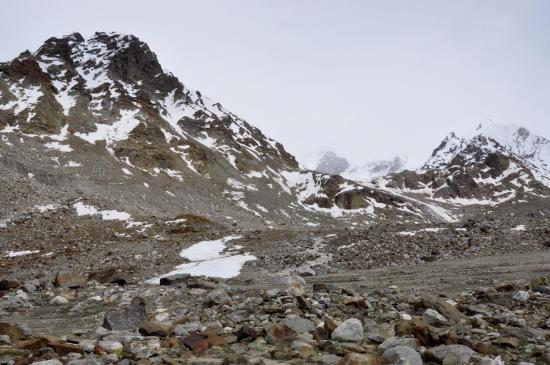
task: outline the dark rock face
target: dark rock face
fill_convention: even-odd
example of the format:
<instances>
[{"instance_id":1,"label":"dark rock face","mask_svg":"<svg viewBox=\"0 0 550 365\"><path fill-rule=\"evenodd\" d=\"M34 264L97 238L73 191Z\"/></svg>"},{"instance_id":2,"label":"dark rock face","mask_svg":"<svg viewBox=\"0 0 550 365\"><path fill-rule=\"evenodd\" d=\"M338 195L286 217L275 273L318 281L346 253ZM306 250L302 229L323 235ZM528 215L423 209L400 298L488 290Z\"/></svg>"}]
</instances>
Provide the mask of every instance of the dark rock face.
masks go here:
<instances>
[{"instance_id":1,"label":"dark rock face","mask_svg":"<svg viewBox=\"0 0 550 365\"><path fill-rule=\"evenodd\" d=\"M126 309L106 312L103 324L103 327L109 330L132 330L137 328L145 321L147 314L145 307L145 303L142 298L136 297Z\"/></svg>"}]
</instances>

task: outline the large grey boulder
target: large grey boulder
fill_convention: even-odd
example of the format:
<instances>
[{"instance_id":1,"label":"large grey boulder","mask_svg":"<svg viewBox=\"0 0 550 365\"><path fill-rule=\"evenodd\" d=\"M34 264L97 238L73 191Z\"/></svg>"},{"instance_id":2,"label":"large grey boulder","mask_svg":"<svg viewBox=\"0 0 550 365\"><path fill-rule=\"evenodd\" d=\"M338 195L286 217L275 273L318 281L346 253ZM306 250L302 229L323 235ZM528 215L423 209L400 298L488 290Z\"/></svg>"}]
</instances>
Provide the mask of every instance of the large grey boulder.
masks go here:
<instances>
[{"instance_id":1,"label":"large grey boulder","mask_svg":"<svg viewBox=\"0 0 550 365\"><path fill-rule=\"evenodd\" d=\"M109 330L131 330L136 328L145 321L147 315L144 300L139 297L135 297L127 308L110 312L106 312L103 324L103 327Z\"/></svg>"},{"instance_id":2,"label":"large grey boulder","mask_svg":"<svg viewBox=\"0 0 550 365\"><path fill-rule=\"evenodd\" d=\"M422 359L419 353L415 350L407 346L398 345L387 350L381 356L392 364L397 365L422 365L423 363Z\"/></svg>"},{"instance_id":3,"label":"large grey boulder","mask_svg":"<svg viewBox=\"0 0 550 365\"><path fill-rule=\"evenodd\" d=\"M343 322L333 331L331 336L332 340L340 342L359 342L363 340L364 335L363 331L363 327L361 323L358 319L352 318Z\"/></svg>"},{"instance_id":4,"label":"large grey boulder","mask_svg":"<svg viewBox=\"0 0 550 365\"><path fill-rule=\"evenodd\" d=\"M456 355L459 362L463 364L467 364L472 356L475 354L475 351L468 347L464 345L440 345L430 349L436 359L442 362L449 353Z\"/></svg>"}]
</instances>

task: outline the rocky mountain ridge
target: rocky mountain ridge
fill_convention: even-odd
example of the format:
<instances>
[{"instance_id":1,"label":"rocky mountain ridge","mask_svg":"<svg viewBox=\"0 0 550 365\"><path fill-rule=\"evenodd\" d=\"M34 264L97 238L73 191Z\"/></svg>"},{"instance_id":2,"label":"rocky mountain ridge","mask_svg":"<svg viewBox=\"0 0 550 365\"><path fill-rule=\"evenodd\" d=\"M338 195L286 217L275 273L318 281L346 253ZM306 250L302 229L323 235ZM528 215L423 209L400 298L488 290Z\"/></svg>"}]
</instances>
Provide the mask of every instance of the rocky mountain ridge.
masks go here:
<instances>
[{"instance_id":1,"label":"rocky mountain ridge","mask_svg":"<svg viewBox=\"0 0 550 365\"><path fill-rule=\"evenodd\" d=\"M545 169L544 158L544 138L532 135L526 128L494 125L485 128L481 125L468 137L458 137L453 131L447 135L420 170L412 171L403 171L377 180L374 186L409 196L413 196L431 202L438 202L449 211L466 209L474 206L478 212L480 207L500 205L506 203L511 210L519 209L518 205L538 206L536 202L547 202L550 195L550 173ZM504 131L507 133L495 133L495 131ZM532 214L538 214L535 209ZM513 140L514 144L509 143Z\"/></svg>"},{"instance_id":2,"label":"rocky mountain ridge","mask_svg":"<svg viewBox=\"0 0 550 365\"><path fill-rule=\"evenodd\" d=\"M440 218L415 202L372 187L366 187L339 177L300 169L294 157L280 144L206 96L185 86L172 74L162 69L154 53L135 36L112 33L97 33L87 40L76 33L60 38L49 38L35 53L25 52L11 61L0 64L0 167L7 185L17 186L16 191L4 192L5 212L36 210L36 206L73 205L83 199L96 210L118 210L137 217L149 215L171 217L184 213L196 214L221 223L247 222L264 227L289 222L315 227L324 222L349 219L372 220L411 215L427 220Z\"/></svg>"}]
</instances>

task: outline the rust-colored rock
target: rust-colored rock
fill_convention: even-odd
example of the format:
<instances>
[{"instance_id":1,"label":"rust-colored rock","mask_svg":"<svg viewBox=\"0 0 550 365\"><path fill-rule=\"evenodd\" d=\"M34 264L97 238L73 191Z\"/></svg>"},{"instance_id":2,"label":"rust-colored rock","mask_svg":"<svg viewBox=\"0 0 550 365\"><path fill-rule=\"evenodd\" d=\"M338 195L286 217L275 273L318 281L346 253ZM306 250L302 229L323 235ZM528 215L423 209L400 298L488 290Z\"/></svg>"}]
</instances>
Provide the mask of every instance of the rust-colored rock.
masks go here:
<instances>
[{"instance_id":1,"label":"rust-colored rock","mask_svg":"<svg viewBox=\"0 0 550 365\"><path fill-rule=\"evenodd\" d=\"M194 333L185 337L183 341L184 345L186 346L195 352L200 352L204 351L209 348L209 343L206 336L205 336L198 334Z\"/></svg>"}]
</instances>

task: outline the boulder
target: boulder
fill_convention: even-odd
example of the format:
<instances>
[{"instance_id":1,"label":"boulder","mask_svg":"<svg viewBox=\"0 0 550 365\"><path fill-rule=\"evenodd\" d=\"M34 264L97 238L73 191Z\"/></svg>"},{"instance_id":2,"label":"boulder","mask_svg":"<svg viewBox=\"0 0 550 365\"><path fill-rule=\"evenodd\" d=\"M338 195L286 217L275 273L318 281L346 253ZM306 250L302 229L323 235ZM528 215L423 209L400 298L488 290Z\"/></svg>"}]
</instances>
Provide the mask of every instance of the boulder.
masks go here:
<instances>
[{"instance_id":1,"label":"boulder","mask_svg":"<svg viewBox=\"0 0 550 365\"><path fill-rule=\"evenodd\" d=\"M315 329L315 325L312 320L307 319L297 316L293 316L283 320L282 323L286 325L292 329L298 334L303 333L307 333L312 331Z\"/></svg>"},{"instance_id":2,"label":"boulder","mask_svg":"<svg viewBox=\"0 0 550 365\"><path fill-rule=\"evenodd\" d=\"M155 336L166 337L171 334L171 323L167 323L151 320L153 321L146 321L142 322L139 326L139 332L144 335Z\"/></svg>"},{"instance_id":3,"label":"boulder","mask_svg":"<svg viewBox=\"0 0 550 365\"><path fill-rule=\"evenodd\" d=\"M399 365L423 365L422 359L419 353L415 350L407 346L398 345L387 350L381 356L392 364Z\"/></svg>"},{"instance_id":4,"label":"boulder","mask_svg":"<svg viewBox=\"0 0 550 365\"><path fill-rule=\"evenodd\" d=\"M298 276L292 276L285 279L285 282L287 286L287 291L290 295L297 296L303 296L305 293L305 287L306 285L305 280Z\"/></svg>"},{"instance_id":5,"label":"boulder","mask_svg":"<svg viewBox=\"0 0 550 365\"><path fill-rule=\"evenodd\" d=\"M132 341L129 346L129 352L139 359L146 359L151 357L160 351L161 347L160 340L155 337L145 337L147 338L137 339Z\"/></svg>"},{"instance_id":6,"label":"boulder","mask_svg":"<svg viewBox=\"0 0 550 365\"><path fill-rule=\"evenodd\" d=\"M123 309L106 312L103 324L103 327L109 330L132 330L136 328L145 321L147 315L144 300L139 297L135 297L127 308Z\"/></svg>"},{"instance_id":7,"label":"boulder","mask_svg":"<svg viewBox=\"0 0 550 365\"><path fill-rule=\"evenodd\" d=\"M341 360L337 365L382 365L386 363L383 359L376 355L370 354L348 353Z\"/></svg>"},{"instance_id":8,"label":"boulder","mask_svg":"<svg viewBox=\"0 0 550 365\"><path fill-rule=\"evenodd\" d=\"M6 279L6 278L0 280L0 291L3 291L12 289L16 289L20 287L21 286L21 282L19 280L15 279Z\"/></svg>"},{"instance_id":9,"label":"boulder","mask_svg":"<svg viewBox=\"0 0 550 365\"><path fill-rule=\"evenodd\" d=\"M442 326L446 324L447 324L448 320L436 310L429 308L424 311L422 318L425 322L431 325L436 326Z\"/></svg>"},{"instance_id":10,"label":"boulder","mask_svg":"<svg viewBox=\"0 0 550 365\"><path fill-rule=\"evenodd\" d=\"M115 283L122 286L126 284L126 280L122 276L118 274L116 268L112 267L113 268L107 268L99 271L93 272L88 274L88 280L92 280L104 284L111 283Z\"/></svg>"},{"instance_id":11,"label":"boulder","mask_svg":"<svg viewBox=\"0 0 550 365\"><path fill-rule=\"evenodd\" d=\"M350 318L338 325L332 333L331 337L334 341L343 342L359 342L363 340L364 335L362 323L358 319Z\"/></svg>"},{"instance_id":12,"label":"boulder","mask_svg":"<svg viewBox=\"0 0 550 365\"><path fill-rule=\"evenodd\" d=\"M433 309L442 315L447 318L450 324L456 324L467 319L468 318L455 307L449 303L443 298L437 297L433 295L424 295L422 298L422 304L424 307Z\"/></svg>"},{"instance_id":13,"label":"boulder","mask_svg":"<svg viewBox=\"0 0 550 365\"><path fill-rule=\"evenodd\" d=\"M391 335L375 321L367 317L364 321L364 325L365 329L366 337L370 340L377 343L381 343L387 338Z\"/></svg>"},{"instance_id":14,"label":"boulder","mask_svg":"<svg viewBox=\"0 0 550 365\"><path fill-rule=\"evenodd\" d=\"M66 304L70 301L68 299L62 296L56 296L50 300L50 304L54 304L59 305Z\"/></svg>"},{"instance_id":15,"label":"boulder","mask_svg":"<svg viewBox=\"0 0 550 365\"><path fill-rule=\"evenodd\" d=\"M7 335L10 339L13 343L13 341L17 341L22 339L25 338L24 332L23 331L19 325L15 323L1 322L0 323L0 334L3 335Z\"/></svg>"},{"instance_id":16,"label":"boulder","mask_svg":"<svg viewBox=\"0 0 550 365\"><path fill-rule=\"evenodd\" d=\"M406 346L415 349L419 348L418 347L418 343L416 339L412 337L397 337L394 336L387 338L384 342L379 345L379 349L383 352L393 347L398 346Z\"/></svg>"},{"instance_id":17,"label":"boulder","mask_svg":"<svg viewBox=\"0 0 550 365\"><path fill-rule=\"evenodd\" d=\"M443 362L444 359L451 354L455 355L459 363L464 364L468 364L471 358L476 352L467 346L463 345L456 344L454 345L441 345L431 348L430 351L433 355L439 362Z\"/></svg>"},{"instance_id":18,"label":"boulder","mask_svg":"<svg viewBox=\"0 0 550 365\"><path fill-rule=\"evenodd\" d=\"M84 287L86 283L86 278L81 274L76 272L60 270L57 274L55 280L55 286L65 288L77 288Z\"/></svg>"}]
</instances>

